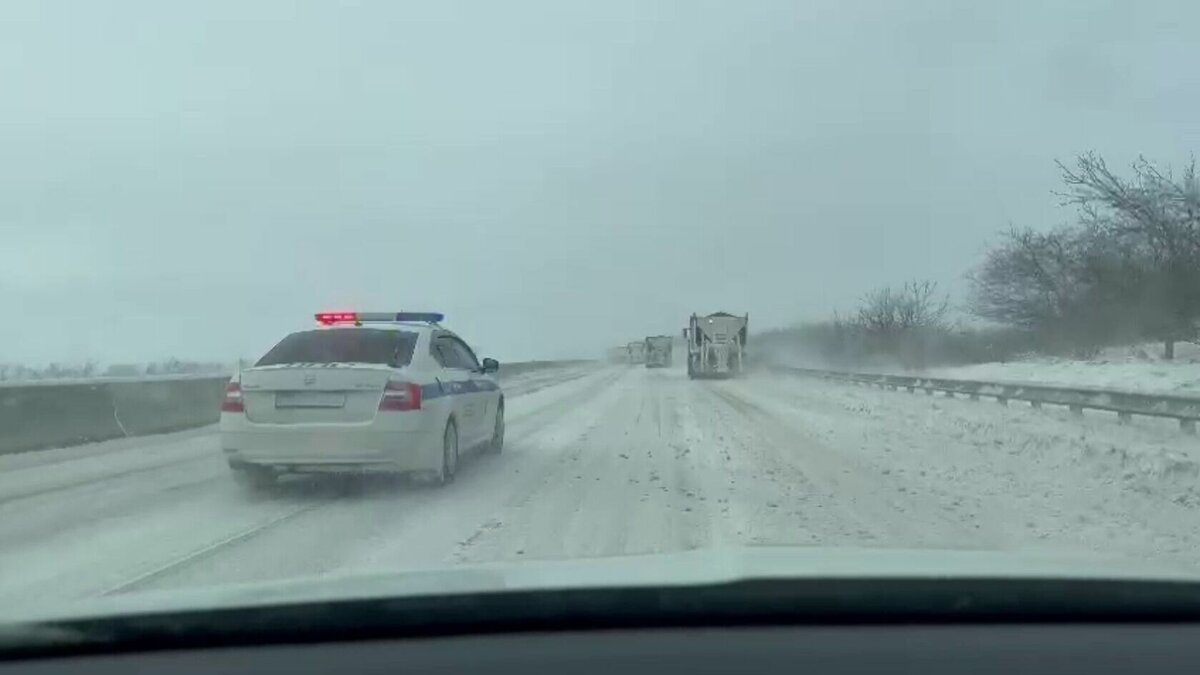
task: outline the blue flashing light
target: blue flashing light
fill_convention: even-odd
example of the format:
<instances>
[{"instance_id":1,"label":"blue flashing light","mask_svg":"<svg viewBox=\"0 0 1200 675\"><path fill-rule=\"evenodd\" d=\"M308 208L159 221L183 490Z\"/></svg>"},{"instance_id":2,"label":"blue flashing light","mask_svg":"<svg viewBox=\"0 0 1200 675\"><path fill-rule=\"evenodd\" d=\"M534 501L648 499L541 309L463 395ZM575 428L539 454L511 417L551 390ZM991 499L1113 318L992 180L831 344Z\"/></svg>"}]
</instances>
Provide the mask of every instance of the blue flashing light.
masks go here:
<instances>
[{"instance_id":1,"label":"blue flashing light","mask_svg":"<svg viewBox=\"0 0 1200 675\"><path fill-rule=\"evenodd\" d=\"M412 322L439 323L445 320L445 316L443 313L431 312L398 312L395 316L395 321L400 322Z\"/></svg>"}]
</instances>

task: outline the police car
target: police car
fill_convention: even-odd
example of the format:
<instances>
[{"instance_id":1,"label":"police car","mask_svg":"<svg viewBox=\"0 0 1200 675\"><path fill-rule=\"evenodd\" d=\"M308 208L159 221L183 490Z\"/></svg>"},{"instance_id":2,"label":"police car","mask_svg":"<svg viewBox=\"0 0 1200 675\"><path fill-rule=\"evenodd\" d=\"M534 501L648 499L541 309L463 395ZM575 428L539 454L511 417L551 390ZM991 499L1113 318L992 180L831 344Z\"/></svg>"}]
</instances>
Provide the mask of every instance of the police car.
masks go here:
<instances>
[{"instance_id":1,"label":"police car","mask_svg":"<svg viewBox=\"0 0 1200 675\"><path fill-rule=\"evenodd\" d=\"M244 369L227 384L219 425L221 444L234 475L256 487L271 484L281 473L394 472L426 474L442 485L453 480L461 453L474 447L499 454L504 442L504 396L494 377L500 366L494 359L479 360L465 341L440 325L442 314L405 312L391 313L328 312L315 314L317 326L287 335L252 367Z\"/></svg>"}]
</instances>

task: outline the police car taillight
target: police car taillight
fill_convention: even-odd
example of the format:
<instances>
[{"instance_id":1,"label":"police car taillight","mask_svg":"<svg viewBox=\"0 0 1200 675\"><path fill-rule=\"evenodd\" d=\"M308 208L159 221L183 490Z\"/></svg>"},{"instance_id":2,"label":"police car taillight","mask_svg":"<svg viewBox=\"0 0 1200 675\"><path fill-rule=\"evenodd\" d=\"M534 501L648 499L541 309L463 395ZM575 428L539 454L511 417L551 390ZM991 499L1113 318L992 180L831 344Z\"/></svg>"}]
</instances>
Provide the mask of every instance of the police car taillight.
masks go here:
<instances>
[{"instance_id":1,"label":"police car taillight","mask_svg":"<svg viewBox=\"0 0 1200 675\"><path fill-rule=\"evenodd\" d=\"M412 383L393 381L388 381L385 387L383 395L379 405L379 411L406 411L421 410L422 397L420 385Z\"/></svg>"},{"instance_id":2,"label":"police car taillight","mask_svg":"<svg viewBox=\"0 0 1200 675\"><path fill-rule=\"evenodd\" d=\"M244 413L244 400L242 391L239 382L229 382L225 389L225 394L221 408L221 412L240 413Z\"/></svg>"}]
</instances>

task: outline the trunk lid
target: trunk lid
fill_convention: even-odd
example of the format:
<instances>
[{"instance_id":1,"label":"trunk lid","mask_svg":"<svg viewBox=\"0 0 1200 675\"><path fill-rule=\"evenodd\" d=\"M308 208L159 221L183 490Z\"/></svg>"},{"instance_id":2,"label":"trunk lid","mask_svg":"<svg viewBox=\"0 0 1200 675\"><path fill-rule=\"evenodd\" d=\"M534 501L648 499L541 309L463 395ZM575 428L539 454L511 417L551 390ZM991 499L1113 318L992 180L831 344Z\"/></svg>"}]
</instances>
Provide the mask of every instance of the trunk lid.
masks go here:
<instances>
[{"instance_id":1,"label":"trunk lid","mask_svg":"<svg viewBox=\"0 0 1200 675\"><path fill-rule=\"evenodd\" d=\"M299 363L254 367L241 372L241 381L246 417L250 422L276 424L331 423L364 423L374 419L387 382L398 370L383 364L342 363L312 364Z\"/></svg>"}]
</instances>

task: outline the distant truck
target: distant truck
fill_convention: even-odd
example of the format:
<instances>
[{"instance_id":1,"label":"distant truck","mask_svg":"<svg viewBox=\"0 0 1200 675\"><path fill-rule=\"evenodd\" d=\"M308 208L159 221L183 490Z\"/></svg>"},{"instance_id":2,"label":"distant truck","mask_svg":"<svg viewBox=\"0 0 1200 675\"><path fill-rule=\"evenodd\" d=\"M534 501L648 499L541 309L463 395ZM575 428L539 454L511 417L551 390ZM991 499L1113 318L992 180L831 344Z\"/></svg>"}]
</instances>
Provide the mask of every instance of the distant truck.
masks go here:
<instances>
[{"instance_id":1,"label":"distant truck","mask_svg":"<svg viewBox=\"0 0 1200 675\"><path fill-rule=\"evenodd\" d=\"M605 352L605 359L608 363L615 364L623 364L628 362L628 347L623 345L622 346L609 348Z\"/></svg>"},{"instance_id":2,"label":"distant truck","mask_svg":"<svg viewBox=\"0 0 1200 675\"><path fill-rule=\"evenodd\" d=\"M704 316L692 315L683 333L688 349L687 371L689 378L708 377L726 377L739 375L744 371L748 330L748 315L738 316L724 312L718 312Z\"/></svg>"},{"instance_id":3,"label":"distant truck","mask_svg":"<svg viewBox=\"0 0 1200 675\"><path fill-rule=\"evenodd\" d=\"M658 336L648 336L645 340L645 364L646 368L664 367L670 367L673 363L673 337L660 335Z\"/></svg>"},{"instance_id":4,"label":"distant truck","mask_svg":"<svg viewBox=\"0 0 1200 675\"><path fill-rule=\"evenodd\" d=\"M627 348L628 362L633 365L645 364L646 360L646 345L644 341L637 341L628 343Z\"/></svg>"}]
</instances>

